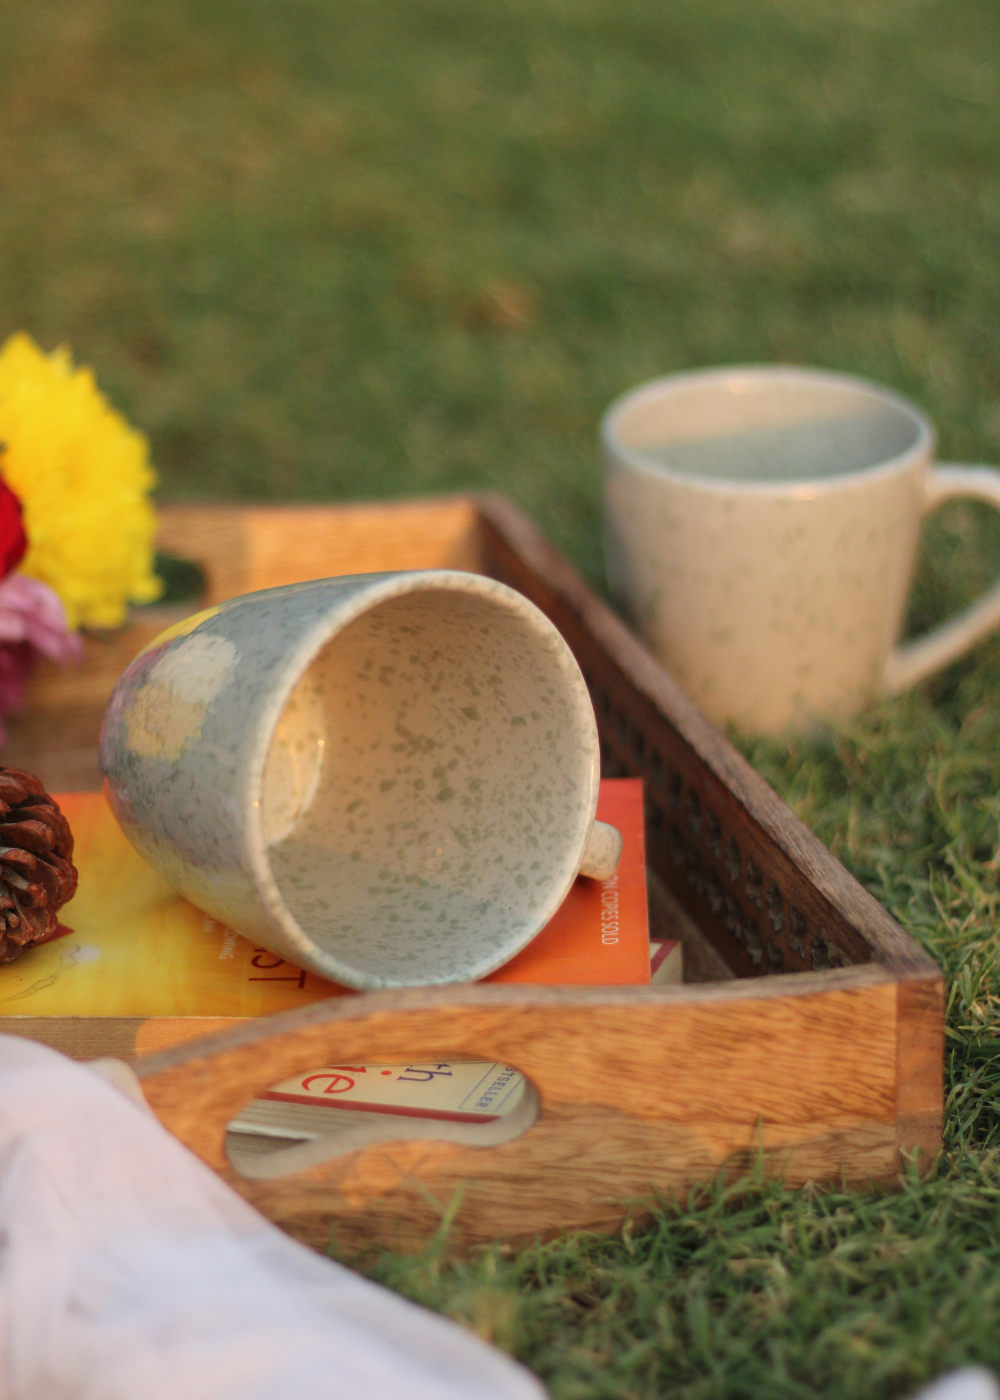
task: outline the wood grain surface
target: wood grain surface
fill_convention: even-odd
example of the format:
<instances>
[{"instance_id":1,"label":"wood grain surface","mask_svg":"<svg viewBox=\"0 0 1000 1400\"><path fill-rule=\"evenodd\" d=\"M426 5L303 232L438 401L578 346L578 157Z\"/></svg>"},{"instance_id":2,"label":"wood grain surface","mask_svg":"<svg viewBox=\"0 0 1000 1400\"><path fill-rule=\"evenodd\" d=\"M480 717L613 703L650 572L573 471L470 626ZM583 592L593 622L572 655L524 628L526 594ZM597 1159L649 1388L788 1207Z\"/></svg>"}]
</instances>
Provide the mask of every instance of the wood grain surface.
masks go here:
<instances>
[{"instance_id":1,"label":"wood grain surface","mask_svg":"<svg viewBox=\"0 0 1000 1400\"><path fill-rule=\"evenodd\" d=\"M915 977L902 979L897 985L897 1129L901 1153L914 1157L919 1167L928 1168L940 1150L943 1130L945 985L940 974L925 978Z\"/></svg>"},{"instance_id":2,"label":"wood grain surface","mask_svg":"<svg viewBox=\"0 0 1000 1400\"><path fill-rule=\"evenodd\" d=\"M839 972L691 987L608 989L461 987L384 993L320 1003L134 1060L147 1099L164 1124L257 1207L301 1238L322 1246L334 1229L342 1242L416 1246L431 1236L456 1192L463 1192L453 1229L456 1243L526 1237L569 1228L607 1228L620 1221L630 1201L710 1179L720 1168L732 1175L747 1171L757 1159L792 1182L835 1176L854 1182L888 1178L898 1171L896 985L884 969L872 966ZM275 1181L238 1177L224 1154L225 1125L250 1098L276 1082L324 1064L471 1059L512 1063L531 1079L541 1103L539 1118L520 1139L483 1149L437 1142L380 1143Z\"/></svg>"},{"instance_id":3,"label":"wood grain surface","mask_svg":"<svg viewBox=\"0 0 1000 1400\"><path fill-rule=\"evenodd\" d=\"M472 497L457 498L368 505L252 507L211 506L169 507L162 512L158 545L162 551L197 560L205 571L208 583L206 603L215 603L248 592L314 578L393 570L445 568L478 571L478 506Z\"/></svg>"}]
</instances>

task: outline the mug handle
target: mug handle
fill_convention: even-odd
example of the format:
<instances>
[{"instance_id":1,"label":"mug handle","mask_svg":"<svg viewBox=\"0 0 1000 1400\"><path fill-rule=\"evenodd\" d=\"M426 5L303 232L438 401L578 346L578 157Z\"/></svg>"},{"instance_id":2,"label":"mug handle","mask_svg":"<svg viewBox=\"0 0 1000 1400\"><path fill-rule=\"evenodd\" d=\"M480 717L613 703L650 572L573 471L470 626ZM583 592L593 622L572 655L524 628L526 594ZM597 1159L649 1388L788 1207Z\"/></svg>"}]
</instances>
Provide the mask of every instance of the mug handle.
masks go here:
<instances>
[{"instance_id":1,"label":"mug handle","mask_svg":"<svg viewBox=\"0 0 1000 1400\"><path fill-rule=\"evenodd\" d=\"M895 647L888 657L883 675L883 694L895 695L956 659L1000 624L1000 581L991 587L977 602L920 637ZM1000 471L988 467L950 464L936 467L928 476L923 511L927 515L948 500L959 498L983 500L1000 511Z\"/></svg>"}]
</instances>

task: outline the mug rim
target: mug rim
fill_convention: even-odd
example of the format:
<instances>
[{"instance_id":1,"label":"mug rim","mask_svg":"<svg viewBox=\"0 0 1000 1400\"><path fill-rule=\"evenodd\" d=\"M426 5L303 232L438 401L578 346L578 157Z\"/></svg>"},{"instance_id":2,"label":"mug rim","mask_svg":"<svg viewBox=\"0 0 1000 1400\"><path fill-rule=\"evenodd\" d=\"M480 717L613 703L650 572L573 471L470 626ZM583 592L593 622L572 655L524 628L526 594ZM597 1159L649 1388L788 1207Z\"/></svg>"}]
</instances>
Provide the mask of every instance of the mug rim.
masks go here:
<instances>
[{"instance_id":1,"label":"mug rim","mask_svg":"<svg viewBox=\"0 0 1000 1400\"><path fill-rule=\"evenodd\" d=\"M719 494L814 497L903 472L931 459L936 445L935 429L926 415L909 399L864 377L820 368L780 364L735 364L683 371L656 377L631 388L613 400L600 419L599 438L606 452L614 459L655 478L665 478L678 485ZM791 477L778 480L751 480L723 477L706 477L688 473L651 459L639 450L626 445L617 434L617 425L624 413L638 404L670 394L675 390L737 377L758 382L787 380L816 385L855 389L884 404L888 404L913 422L917 430L916 441L902 452L877 464L816 476Z\"/></svg>"},{"instance_id":2,"label":"mug rim","mask_svg":"<svg viewBox=\"0 0 1000 1400\"><path fill-rule=\"evenodd\" d=\"M544 904L532 928L491 962L475 969L471 980L478 980L505 965L535 938L562 904L574 882L596 814L600 781L600 745L593 705L580 666L560 631L535 604L511 587L489 577L458 570L412 570L370 575L371 585L341 601L317 622L287 659L281 682L273 687L266 710L260 715L244 793L250 802L245 829L250 881L269 915L316 973L357 990L375 990L414 985L409 980L367 976L322 947L303 930L287 905L271 865L264 830L262 794L266 764L277 725L295 686L325 646L352 622L386 601L420 591L454 591L489 598L525 620L537 635L556 639L560 666L571 681L585 733L582 738L590 757L587 776L590 788L577 863ZM299 590L330 581L321 579L291 586Z\"/></svg>"}]
</instances>

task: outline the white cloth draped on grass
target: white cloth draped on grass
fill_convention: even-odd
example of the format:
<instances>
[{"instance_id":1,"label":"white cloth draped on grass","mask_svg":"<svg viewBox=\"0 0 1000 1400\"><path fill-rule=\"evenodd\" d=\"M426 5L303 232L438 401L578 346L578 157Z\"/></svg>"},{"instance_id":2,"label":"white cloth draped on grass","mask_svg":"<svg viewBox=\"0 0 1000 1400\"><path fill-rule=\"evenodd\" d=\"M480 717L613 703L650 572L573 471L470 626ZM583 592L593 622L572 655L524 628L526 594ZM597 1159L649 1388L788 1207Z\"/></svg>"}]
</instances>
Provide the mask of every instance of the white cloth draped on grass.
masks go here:
<instances>
[{"instance_id":1,"label":"white cloth draped on grass","mask_svg":"<svg viewBox=\"0 0 1000 1400\"><path fill-rule=\"evenodd\" d=\"M42 1046L0 1035L0 1400L289 1400L541 1400L545 1391L526 1370L458 1327L299 1245L268 1223L163 1129L153 1116L95 1073Z\"/></svg>"}]
</instances>

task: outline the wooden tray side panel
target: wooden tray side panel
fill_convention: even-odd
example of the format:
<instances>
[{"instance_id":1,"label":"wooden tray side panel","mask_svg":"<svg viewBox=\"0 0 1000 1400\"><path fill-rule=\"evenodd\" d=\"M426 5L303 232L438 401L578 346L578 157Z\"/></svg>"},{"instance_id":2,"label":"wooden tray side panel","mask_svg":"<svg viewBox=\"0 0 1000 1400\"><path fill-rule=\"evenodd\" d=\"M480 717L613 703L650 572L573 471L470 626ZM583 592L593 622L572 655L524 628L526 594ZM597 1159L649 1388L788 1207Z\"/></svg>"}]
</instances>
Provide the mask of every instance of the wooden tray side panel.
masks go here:
<instances>
[{"instance_id":1,"label":"wooden tray side panel","mask_svg":"<svg viewBox=\"0 0 1000 1400\"><path fill-rule=\"evenodd\" d=\"M942 977L937 977L902 980L897 987L897 1130L900 1150L904 1157L917 1156L920 1167L927 1168L941 1150L944 1107L944 1063L945 987Z\"/></svg>"},{"instance_id":2,"label":"wooden tray side panel","mask_svg":"<svg viewBox=\"0 0 1000 1400\"><path fill-rule=\"evenodd\" d=\"M133 1063L151 1106L166 1126L264 1213L312 1244L326 1245L332 1228L341 1243L414 1247L426 1242L457 1192L463 1192L454 1227L456 1244L520 1238L578 1228L614 1228L632 1200L709 1181L720 1168L731 1176L747 1172L757 1159L790 1182L890 1179L900 1168L896 1128L896 987L884 970L875 967L794 979L726 983L724 987L605 990L470 987L387 993L323 1003L141 1058ZM277 1180L249 1180L237 1175L224 1155L224 1125L249 1098L275 1082L319 1065L474 1058L515 1065L528 1075L541 1098L540 1118L521 1138L491 1149L423 1141L378 1144Z\"/></svg>"},{"instance_id":3,"label":"wooden tray side panel","mask_svg":"<svg viewBox=\"0 0 1000 1400\"><path fill-rule=\"evenodd\" d=\"M860 965L874 958L903 976L940 977L935 965L788 809L719 732L712 727L627 630L520 514L497 497L483 500L483 557L486 570L522 591L550 616L570 643L592 690L607 774L643 776L647 785L647 856L656 873L709 936L739 977Z\"/></svg>"},{"instance_id":4,"label":"wooden tray side panel","mask_svg":"<svg viewBox=\"0 0 1000 1400\"><path fill-rule=\"evenodd\" d=\"M218 603L239 594L306 580L348 574L413 569L446 568L479 571L478 508L471 497L368 505L245 507L213 506L167 507L161 512L160 549L196 561L205 570L208 582L206 603Z\"/></svg>"},{"instance_id":5,"label":"wooden tray side panel","mask_svg":"<svg viewBox=\"0 0 1000 1400\"><path fill-rule=\"evenodd\" d=\"M43 660L30 685L24 713L12 719L3 762L37 772L50 790L79 791L100 787L97 745L102 716L117 679L137 654L168 626L200 608L249 591L340 574L416 568L453 568L479 572L478 508L470 497L362 506L273 507L165 506L160 513L159 550L196 562L206 574L206 597L179 607L134 610L130 625L118 632L84 637L85 657L82 666L62 668Z\"/></svg>"}]
</instances>

